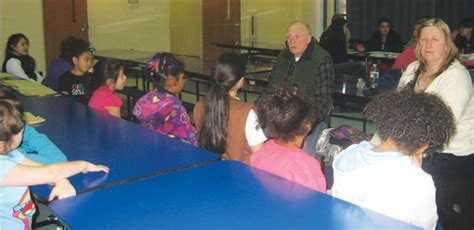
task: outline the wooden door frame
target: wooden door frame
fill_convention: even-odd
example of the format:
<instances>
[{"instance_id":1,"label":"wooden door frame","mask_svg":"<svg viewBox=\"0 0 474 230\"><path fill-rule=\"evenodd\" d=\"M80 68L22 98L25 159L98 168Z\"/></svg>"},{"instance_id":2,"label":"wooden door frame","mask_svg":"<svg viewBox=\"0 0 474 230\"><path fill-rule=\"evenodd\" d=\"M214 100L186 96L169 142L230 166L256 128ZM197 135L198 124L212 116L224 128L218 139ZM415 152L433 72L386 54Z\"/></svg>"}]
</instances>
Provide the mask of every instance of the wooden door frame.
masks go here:
<instances>
[{"instance_id":1,"label":"wooden door frame","mask_svg":"<svg viewBox=\"0 0 474 230\"><path fill-rule=\"evenodd\" d=\"M50 5L55 5L53 0L42 0L43 10L43 16L45 57L46 69L53 58L57 58L60 53L60 44L62 40L70 36L78 37L83 39L88 40L88 23L87 0L56 0L65 2L71 1L71 9L49 9ZM50 22L62 20L61 17L66 17L72 20L71 24L77 23L76 27L58 28L56 24ZM85 28L85 31L81 31L81 28ZM58 17L58 15L62 16Z\"/></svg>"},{"instance_id":2,"label":"wooden door frame","mask_svg":"<svg viewBox=\"0 0 474 230\"><path fill-rule=\"evenodd\" d=\"M236 41L240 41L241 37L240 25L241 21L241 14L240 10L241 10L240 0L202 0L202 55L203 59L210 60L212 61L215 58L210 58L213 54L208 55L207 51L208 52L215 52L218 50L225 51L221 48L218 48L211 44L208 43L212 42L212 33L216 31L212 30L214 29L216 24L215 21L211 16L216 14L209 10L213 10L210 5L218 3L223 1L227 1L229 8L227 9L228 14L233 15L238 15L238 22L238 37L235 38ZM230 6L235 6L231 8Z\"/></svg>"}]
</instances>

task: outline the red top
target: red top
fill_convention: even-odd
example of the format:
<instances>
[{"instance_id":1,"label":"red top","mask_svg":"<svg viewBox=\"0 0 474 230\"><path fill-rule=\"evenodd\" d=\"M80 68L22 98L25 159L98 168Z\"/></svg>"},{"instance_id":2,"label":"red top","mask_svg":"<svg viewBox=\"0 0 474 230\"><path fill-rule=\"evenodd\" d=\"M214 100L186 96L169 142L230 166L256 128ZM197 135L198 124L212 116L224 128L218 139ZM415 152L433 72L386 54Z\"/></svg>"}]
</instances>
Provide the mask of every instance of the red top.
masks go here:
<instances>
[{"instance_id":1,"label":"red top","mask_svg":"<svg viewBox=\"0 0 474 230\"><path fill-rule=\"evenodd\" d=\"M409 64L415 61L416 61L415 51L416 47L416 42L410 46L403 51L397 58L395 62L392 67L392 69L403 69L403 70L407 68Z\"/></svg>"},{"instance_id":2,"label":"red top","mask_svg":"<svg viewBox=\"0 0 474 230\"><path fill-rule=\"evenodd\" d=\"M89 102L89 107L99 110L99 111L108 112L105 107L110 107L108 106L116 107L120 107L124 104L123 103L119 96L115 95L111 89L104 85L95 90Z\"/></svg>"},{"instance_id":3,"label":"red top","mask_svg":"<svg viewBox=\"0 0 474 230\"><path fill-rule=\"evenodd\" d=\"M268 172L317 191L325 193L326 191L326 181L321 169L320 163L316 159L305 152L301 149L284 147L276 144L274 140L269 140L257 151L251 155L251 166Z\"/></svg>"}]
</instances>

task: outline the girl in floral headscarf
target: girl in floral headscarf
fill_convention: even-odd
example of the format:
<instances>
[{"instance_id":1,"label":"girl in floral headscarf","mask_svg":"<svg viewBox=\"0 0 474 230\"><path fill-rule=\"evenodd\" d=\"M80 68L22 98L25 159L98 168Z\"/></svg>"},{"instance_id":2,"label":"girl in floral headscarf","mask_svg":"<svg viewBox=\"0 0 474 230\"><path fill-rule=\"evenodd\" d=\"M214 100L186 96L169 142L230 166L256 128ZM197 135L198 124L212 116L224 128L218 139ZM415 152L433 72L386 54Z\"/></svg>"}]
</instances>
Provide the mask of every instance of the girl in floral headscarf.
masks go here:
<instances>
[{"instance_id":1,"label":"girl in floral headscarf","mask_svg":"<svg viewBox=\"0 0 474 230\"><path fill-rule=\"evenodd\" d=\"M180 60L170 53L158 53L151 58L148 65L149 75L150 79L154 82L157 87L140 98L135 105L133 113L140 122L142 126L173 138L178 138L182 141L197 146L196 131L190 120L185 108L180 100L175 95L183 89L185 79L184 72L184 63Z\"/></svg>"}]
</instances>

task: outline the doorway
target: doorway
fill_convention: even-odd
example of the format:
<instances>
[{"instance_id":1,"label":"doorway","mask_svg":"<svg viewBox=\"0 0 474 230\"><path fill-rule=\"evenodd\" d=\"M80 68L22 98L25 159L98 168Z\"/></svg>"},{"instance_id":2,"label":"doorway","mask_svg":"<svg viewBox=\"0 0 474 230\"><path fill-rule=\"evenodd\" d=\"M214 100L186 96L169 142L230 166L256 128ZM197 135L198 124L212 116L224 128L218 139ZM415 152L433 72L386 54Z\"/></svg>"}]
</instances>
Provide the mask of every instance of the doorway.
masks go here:
<instances>
[{"instance_id":1,"label":"doorway","mask_svg":"<svg viewBox=\"0 0 474 230\"><path fill-rule=\"evenodd\" d=\"M45 49L46 58L45 61L47 66L52 60L60 55L60 44L65 38L72 36L88 40L88 31L87 8L87 0L43 0L43 14Z\"/></svg>"},{"instance_id":2,"label":"doorway","mask_svg":"<svg viewBox=\"0 0 474 230\"><path fill-rule=\"evenodd\" d=\"M216 47L215 45L210 44L210 42L220 42L233 43L240 42L240 0L202 0L203 30L203 59L213 61L226 49Z\"/></svg>"}]
</instances>

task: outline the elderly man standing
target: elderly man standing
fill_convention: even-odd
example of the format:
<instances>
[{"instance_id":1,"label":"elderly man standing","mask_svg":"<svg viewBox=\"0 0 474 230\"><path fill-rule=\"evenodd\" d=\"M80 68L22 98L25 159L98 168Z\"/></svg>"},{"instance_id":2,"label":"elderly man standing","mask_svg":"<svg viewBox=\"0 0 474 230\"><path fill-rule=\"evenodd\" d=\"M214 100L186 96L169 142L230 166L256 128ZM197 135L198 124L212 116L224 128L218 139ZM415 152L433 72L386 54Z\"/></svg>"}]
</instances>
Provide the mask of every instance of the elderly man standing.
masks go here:
<instances>
[{"instance_id":1,"label":"elderly man standing","mask_svg":"<svg viewBox=\"0 0 474 230\"><path fill-rule=\"evenodd\" d=\"M294 21L288 27L286 37L286 42L287 48L280 53L273 68L269 82L269 88L287 81L295 83L306 90L315 105L315 109L313 112L314 118L312 130L308 135L305 141L304 150L311 155L315 156L316 152L315 147L317 139L321 130L327 127L333 105L334 77L334 68L332 59L328 52L322 48L312 36L308 25L299 21Z\"/></svg>"}]
</instances>

